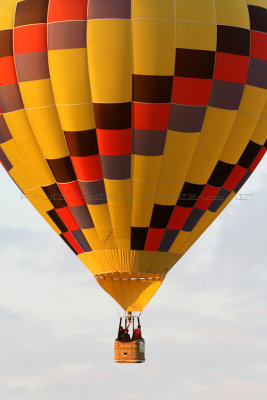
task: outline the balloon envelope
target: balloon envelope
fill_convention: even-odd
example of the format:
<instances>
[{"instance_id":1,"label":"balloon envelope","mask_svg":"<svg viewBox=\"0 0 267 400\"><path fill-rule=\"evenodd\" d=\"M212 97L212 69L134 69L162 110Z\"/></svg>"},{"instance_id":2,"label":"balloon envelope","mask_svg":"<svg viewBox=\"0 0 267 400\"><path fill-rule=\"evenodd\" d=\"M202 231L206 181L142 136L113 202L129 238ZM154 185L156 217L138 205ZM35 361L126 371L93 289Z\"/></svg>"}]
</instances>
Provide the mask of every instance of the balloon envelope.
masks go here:
<instances>
[{"instance_id":1,"label":"balloon envelope","mask_svg":"<svg viewBox=\"0 0 267 400\"><path fill-rule=\"evenodd\" d=\"M235 196L254 170L266 152L267 126L267 54L267 9L265 0L23 0L0 0L0 160L6 170L32 204L94 275L101 286L126 310L142 310L160 286L167 273Z\"/></svg>"}]
</instances>

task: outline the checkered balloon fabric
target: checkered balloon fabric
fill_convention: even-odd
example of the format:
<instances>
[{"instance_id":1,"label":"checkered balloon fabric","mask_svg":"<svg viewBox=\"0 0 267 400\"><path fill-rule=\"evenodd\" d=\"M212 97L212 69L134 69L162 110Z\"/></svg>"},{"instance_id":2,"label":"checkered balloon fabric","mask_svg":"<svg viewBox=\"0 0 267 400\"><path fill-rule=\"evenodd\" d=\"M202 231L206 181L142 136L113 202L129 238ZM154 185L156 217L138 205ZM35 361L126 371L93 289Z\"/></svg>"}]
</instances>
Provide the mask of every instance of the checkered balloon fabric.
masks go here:
<instances>
[{"instance_id":1,"label":"checkered balloon fabric","mask_svg":"<svg viewBox=\"0 0 267 400\"><path fill-rule=\"evenodd\" d=\"M10 176L36 209L96 277L99 284L126 310L142 310L158 289L167 273L230 202L253 172L265 154L267 146L267 0L0 0L0 161Z\"/></svg>"}]
</instances>

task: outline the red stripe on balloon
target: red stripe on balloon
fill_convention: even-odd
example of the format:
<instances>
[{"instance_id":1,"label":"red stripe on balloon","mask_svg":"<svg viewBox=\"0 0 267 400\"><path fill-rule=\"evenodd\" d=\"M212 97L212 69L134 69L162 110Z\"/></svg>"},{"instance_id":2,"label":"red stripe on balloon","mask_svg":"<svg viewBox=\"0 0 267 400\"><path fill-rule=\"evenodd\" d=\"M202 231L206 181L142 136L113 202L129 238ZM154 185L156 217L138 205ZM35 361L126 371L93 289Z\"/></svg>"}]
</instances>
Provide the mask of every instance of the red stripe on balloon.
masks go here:
<instances>
[{"instance_id":1,"label":"red stripe on balloon","mask_svg":"<svg viewBox=\"0 0 267 400\"><path fill-rule=\"evenodd\" d=\"M99 153L103 155L122 155L131 153L131 129L117 130L103 130L97 129L97 136L99 149Z\"/></svg>"},{"instance_id":2,"label":"red stripe on balloon","mask_svg":"<svg viewBox=\"0 0 267 400\"><path fill-rule=\"evenodd\" d=\"M84 205L85 201L79 185L77 181L69 183L61 184L57 183L60 190L63 195L65 200L70 207L74 207Z\"/></svg>"},{"instance_id":3,"label":"red stripe on balloon","mask_svg":"<svg viewBox=\"0 0 267 400\"><path fill-rule=\"evenodd\" d=\"M47 50L47 24L40 24L38 25L32 25L20 27L14 30L14 53L17 54L28 53L32 52L45 51Z\"/></svg>"},{"instance_id":4,"label":"red stripe on balloon","mask_svg":"<svg viewBox=\"0 0 267 400\"><path fill-rule=\"evenodd\" d=\"M0 58L0 86L3 86L15 83L17 82L17 77L14 63L14 59L13 56L8 56L10 57L6 57Z\"/></svg>"},{"instance_id":5,"label":"red stripe on balloon","mask_svg":"<svg viewBox=\"0 0 267 400\"><path fill-rule=\"evenodd\" d=\"M223 81L239 83L245 83L246 81L249 62L249 57L232 54L223 53L217 52L216 57L214 75L214 79Z\"/></svg>"},{"instance_id":6,"label":"red stripe on balloon","mask_svg":"<svg viewBox=\"0 0 267 400\"><path fill-rule=\"evenodd\" d=\"M71 156L72 163L78 180L83 181L95 181L101 179L102 179L102 172L100 159L99 155L92 155L94 156L83 157L79 157Z\"/></svg>"},{"instance_id":7,"label":"red stripe on balloon","mask_svg":"<svg viewBox=\"0 0 267 400\"><path fill-rule=\"evenodd\" d=\"M169 115L170 109L170 103L164 104L137 103L133 102L132 116L132 120L133 128L137 129L148 130L166 130L168 126Z\"/></svg>"},{"instance_id":8,"label":"red stripe on balloon","mask_svg":"<svg viewBox=\"0 0 267 400\"><path fill-rule=\"evenodd\" d=\"M262 147L258 154L254 160L249 168L252 172L253 172L260 162L264 156L267 150L265 147Z\"/></svg>"},{"instance_id":9,"label":"red stripe on balloon","mask_svg":"<svg viewBox=\"0 0 267 400\"><path fill-rule=\"evenodd\" d=\"M88 1L86 0L72 1L74 0L50 0L48 18L48 22L64 21L71 20L87 20L87 5Z\"/></svg>"},{"instance_id":10,"label":"red stripe on balloon","mask_svg":"<svg viewBox=\"0 0 267 400\"><path fill-rule=\"evenodd\" d=\"M68 229L69 231L79 230L80 228L71 212L68 207L64 207L64 208L57 209L55 210Z\"/></svg>"},{"instance_id":11,"label":"red stripe on balloon","mask_svg":"<svg viewBox=\"0 0 267 400\"><path fill-rule=\"evenodd\" d=\"M178 230L182 229L183 226L187 219L193 208L182 207L180 206L176 206L173 212L167 227L169 229Z\"/></svg>"},{"instance_id":12,"label":"red stripe on balloon","mask_svg":"<svg viewBox=\"0 0 267 400\"><path fill-rule=\"evenodd\" d=\"M82 248L80 246L76 240L70 232L66 232L64 233L63 234L63 235L68 242L78 254L80 254L84 252Z\"/></svg>"},{"instance_id":13,"label":"red stripe on balloon","mask_svg":"<svg viewBox=\"0 0 267 400\"><path fill-rule=\"evenodd\" d=\"M250 55L252 58L256 58L260 59L265 60L267 61L267 34L262 32L251 31L251 46Z\"/></svg>"},{"instance_id":14,"label":"red stripe on balloon","mask_svg":"<svg viewBox=\"0 0 267 400\"><path fill-rule=\"evenodd\" d=\"M226 189L232 191L236 187L243 177L247 171L247 169L238 165L236 165L232 171L228 178L223 186Z\"/></svg>"},{"instance_id":15,"label":"red stripe on balloon","mask_svg":"<svg viewBox=\"0 0 267 400\"><path fill-rule=\"evenodd\" d=\"M214 187L209 185L206 185L199 197L199 198L195 206L196 208L204 210L208 209L208 208L213 201L214 200L221 189L221 188Z\"/></svg>"},{"instance_id":16,"label":"red stripe on balloon","mask_svg":"<svg viewBox=\"0 0 267 400\"><path fill-rule=\"evenodd\" d=\"M173 90L172 98L172 102L176 104L191 105L200 106L204 106L208 104L211 88L212 83L212 79L182 78L184 77L174 77Z\"/></svg>"},{"instance_id":17,"label":"red stripe on balloon","mask_svg":"<svg viewBox=\"0 0 267 400\"><path fill-rule=\"evenodd\" d=\"M145 250L150 251L157 251L163 237L165 230L166 229L163 229L149 228L145 246Z\"/></svg>"}]
</instances>

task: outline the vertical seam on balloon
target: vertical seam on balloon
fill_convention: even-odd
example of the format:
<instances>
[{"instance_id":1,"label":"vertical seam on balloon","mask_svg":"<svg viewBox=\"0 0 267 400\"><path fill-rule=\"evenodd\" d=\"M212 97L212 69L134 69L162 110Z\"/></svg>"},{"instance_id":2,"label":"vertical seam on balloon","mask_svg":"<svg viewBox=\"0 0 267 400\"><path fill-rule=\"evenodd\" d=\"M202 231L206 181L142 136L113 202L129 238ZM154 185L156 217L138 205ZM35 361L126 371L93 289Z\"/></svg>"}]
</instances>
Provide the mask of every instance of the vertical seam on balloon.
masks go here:
<instances>
[{"instance_id":1,"label":"vertical seam on balloon","mask_svg":"<svg viewBox=\"0 0 267 400\"><path fill-rule=\"evenodd\" d=\"M108 200L108 196L106 196L106 200L107 202L106 204L109 217L110 221L110 226L106 226L105 228L109 228L112 233L112 237L115 244L116 248L118 248L115 235L114 234L113 224L112 221L110 209ZM86 44L87 58L87 62L88 78L90 87L91 89L91 85L90 70L88 60L89 60L88 47L87 38L88 32L86 35ZM106 192L106 188L105 181L103 173L103 168L101 158L100 159L100 163L102 175L103 184L105 188L105 192ZM87 5L87 31L88 29L88 22L89 8L90 0L88 0ZM97 234L98 235L100 244L102 245L103 240L101 241L99 234L97 230L96 226L95 226ZM105 251L109 251L111 249L107 248L101 248L101 250ZM98 136L96 132L96 139L98 144ZM94 111L93 103L94 105L93 99L92 97L92 106ZM99 143L98 146L98 153L100 156L99 149ZM96 121L95 123L95 128L96 126ZM94 117L95 119L95 115L94 113ZM92 91L91 94L92 96ZM96 131L97 133L97 128Z\"/></svg>"},{"instance_id":2,"label":"vertical seam on balloon","mask_svg":"<svg viewBox=\"0 0 267 400\"><path fill-rule=\"evenodd\" d=\"M169 122L171 109L173 91L174 83L175 70L176 60L176 9L176 0L173 0L174 21L174 29L175 41L174 39L175 47L174 49L175 53L174 64L173 77L171 94L170 103L169 101L170 107L168 120ZM161 160L160 167L158 175L158 179L156 188L155 193L154 201L150 222L151 223L153 212L154 207L156 203L157 196L160 183L160 179L163 166L163 164L165 153L166 144L168 132L168 127L167 125L164 147L163 152L161 156ZM150 226L148 226L148 230L147 232L146 239L143 252L144 251L147 243L149 230ZM157 251L158 251L160 244L159 244L158 248L155 252L155 256L157 255ZM165 232L166 230L168 228L165 228Z\"/></svg>"},{"instance_id":3,"label":"vertical seam on balloon","mask_svg":"<svg viewBox=\"0 0 267 400\"><path fill-rule=\"evenodd\" d=\"M206 117L206 114L208 105L207 104L204 119L202 124L202 128L200 132L199 131L199 136L195 145L195 147L192 156L191 162L188 167L187 169L187 173L186 173L184 182L188 181L187 180L187 178L191 168L192 162L196 153L201 136L201 134ZM213 0L214 5L214 9L216 21L216 31L217 29L217 18L216 5L215 1L217 0ZM215 68L216 54L215 52L215 57L213 69L213 73L212 82L213 80ZM168 251L168 253L172 246L179 234L179 232L178 232L170 247ZM175 209L175 205L174 204L174 209L169 219L168 224L171 219L173 215ZM179 199L182 189L181 187L181 190L178 195L178 199ZM180 21L175 19L175 27L177 21ZM162 242L163 238L162 239L158 248L159 248ZM217 31L216 33L216 41L217 39ZM210 96L211 94L211 89L210 91ZM178 253L176 252L176 254L180 254Z\"/></svg>"}]
</instances>

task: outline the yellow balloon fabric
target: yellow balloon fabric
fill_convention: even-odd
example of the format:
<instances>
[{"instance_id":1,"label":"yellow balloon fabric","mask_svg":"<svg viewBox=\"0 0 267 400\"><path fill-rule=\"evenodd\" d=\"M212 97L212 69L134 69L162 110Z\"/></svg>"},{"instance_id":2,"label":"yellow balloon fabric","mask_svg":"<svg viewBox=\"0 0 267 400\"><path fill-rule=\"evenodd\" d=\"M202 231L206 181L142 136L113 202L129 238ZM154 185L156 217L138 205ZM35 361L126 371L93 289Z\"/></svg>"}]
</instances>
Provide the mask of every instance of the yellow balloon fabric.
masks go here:
<instances>
[{"instance_id":1,"label":"yellow balloon fabric","mask_svg":"<svg viewBox=\"0 0 267 400\"><path fill-rule=\"evenodd\" d=\"M94 275L97 281L126 311L141 311L159 288L169 270L185 253L235 196L264 156L267 146L267 6L264 0L0 0L0 162L31 203Z\"/></svg>"}]
</instances>

